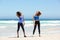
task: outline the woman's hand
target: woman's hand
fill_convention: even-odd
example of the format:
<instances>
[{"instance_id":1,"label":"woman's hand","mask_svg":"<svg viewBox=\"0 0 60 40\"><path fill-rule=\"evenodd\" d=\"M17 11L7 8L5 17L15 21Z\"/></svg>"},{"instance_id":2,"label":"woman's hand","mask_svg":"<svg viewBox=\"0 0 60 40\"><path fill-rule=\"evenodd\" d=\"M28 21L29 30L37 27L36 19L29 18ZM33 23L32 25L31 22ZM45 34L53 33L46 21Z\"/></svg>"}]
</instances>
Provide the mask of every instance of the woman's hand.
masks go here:
<instances>
[{"instance_id":1,"label":"woman's hand","mask_svg":"<svg viewBox=\"0 0 60 40\"><path fill-rule=\"evenodd\" d=\"M25 25L25 22L23 22L23 25Z\"/></svg>"}]
</instances>

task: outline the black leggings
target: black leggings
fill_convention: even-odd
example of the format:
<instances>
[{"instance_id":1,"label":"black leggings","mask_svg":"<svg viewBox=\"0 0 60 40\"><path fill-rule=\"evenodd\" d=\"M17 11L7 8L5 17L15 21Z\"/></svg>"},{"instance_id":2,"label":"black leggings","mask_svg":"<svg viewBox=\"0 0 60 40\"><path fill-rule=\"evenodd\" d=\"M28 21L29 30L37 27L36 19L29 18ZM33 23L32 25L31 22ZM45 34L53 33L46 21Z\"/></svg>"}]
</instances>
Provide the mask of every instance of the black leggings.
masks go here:
<instances>
[{"instance_id":1,"label":"black leggings","mask_svg":"<svg viewBox=\"0 0 60 40\"><path fill-rule=\"evenodd\" d=\"M35 21L34 27L33 34L34 35L36 28L37 24L38 26L38 31L40 35L40 22L39 21Z\"/></svg>"},{"instance_id":2,"label":"black leggings","mask_svg":"<svg viewBox=\"0 0 60 40\"><path fill-rule=\"evenodd\" d=\"M25 34L24 26L23 23L18 23L17 33L18 31L19 33L20 25L22 29L24 34Z\"/></svg>"}]
</instances>

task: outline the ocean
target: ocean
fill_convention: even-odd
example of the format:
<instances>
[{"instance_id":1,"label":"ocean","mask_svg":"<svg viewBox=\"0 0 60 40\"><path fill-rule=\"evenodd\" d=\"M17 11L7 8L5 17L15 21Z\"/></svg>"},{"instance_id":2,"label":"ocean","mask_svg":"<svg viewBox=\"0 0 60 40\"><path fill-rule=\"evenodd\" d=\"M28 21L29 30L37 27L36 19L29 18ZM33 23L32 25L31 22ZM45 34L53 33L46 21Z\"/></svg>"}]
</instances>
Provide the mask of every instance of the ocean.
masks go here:
<instances>
[{"instance_id":1,"label":"ocean","mask_svg":"<svg viewBox=\"0 0 60 40\"><path fill-rule=\"evenodd\" d=\"M60 34L60 20L40 20L40 25L41 35L44 34L48 34L46 35L53 34L58 34L56 33ZM0 36L8 36L8 37L12 36L16 36L17 26L18 20L0 20ZM34 26L34 24L32 20L25 20L25 26L24 24L25 31L27 36L31 36L33 32ZM21 37L22 35L23 37L23 32L21 28L20 29L19 33ZM38 35L38 28L37 26L35 33L35 35Z\"/></svg>"}]
</instances>

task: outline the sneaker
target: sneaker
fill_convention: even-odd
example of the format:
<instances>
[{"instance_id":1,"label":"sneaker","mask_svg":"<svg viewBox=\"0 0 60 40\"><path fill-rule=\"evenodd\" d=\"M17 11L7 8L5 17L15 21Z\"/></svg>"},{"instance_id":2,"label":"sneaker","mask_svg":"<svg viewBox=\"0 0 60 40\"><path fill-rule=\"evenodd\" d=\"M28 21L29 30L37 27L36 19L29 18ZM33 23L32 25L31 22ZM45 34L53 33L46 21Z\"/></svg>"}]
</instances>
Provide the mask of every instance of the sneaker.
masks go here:
<instances>
[{"instance_id":1,"label":"sneaker","mask_svg":"<svg viewBox=\"0 0 60 40\"><path fill-rule=\"evenodd\" d=\"M40 35L39 36L40 38Z\"/></svg>"},{"instance_id":2,"label":"sneaker","mask_svg":"<svg viewBox=\"0 0 60 40\"><path fill-rule=\"evenodd\" d=\"M19 36L16 37L19 38Z\"/></svg>"},{"instance_id":3,"label":"sneaker","mask_svg":"<svg viewBox=\"0 0 60 40\"><path fill-rule=\"evenodd\" d=\"M26 35L23 36L26 37Z\"/></svg>"}]
</instances>

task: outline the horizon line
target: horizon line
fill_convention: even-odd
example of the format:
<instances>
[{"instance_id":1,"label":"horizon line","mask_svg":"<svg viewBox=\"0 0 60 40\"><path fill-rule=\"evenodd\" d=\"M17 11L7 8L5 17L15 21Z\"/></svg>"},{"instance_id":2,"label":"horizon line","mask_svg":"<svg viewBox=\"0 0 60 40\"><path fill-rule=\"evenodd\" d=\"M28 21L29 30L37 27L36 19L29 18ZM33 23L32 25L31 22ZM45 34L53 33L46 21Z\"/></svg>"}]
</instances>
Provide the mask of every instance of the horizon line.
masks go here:
<instances>
[{"instance_id":1,"label":"horizon line","mask_svg":"<svg viewBox=\"0 0 60 40\"><path fill-rule=\"evenodd\" d=\"M60 19L39 19L42 20L60 20ZM0 19L1 20L19 20L17 19ZM26 20L33 20L31 19L23 19Z\"/></svg>"}]
</instances>

